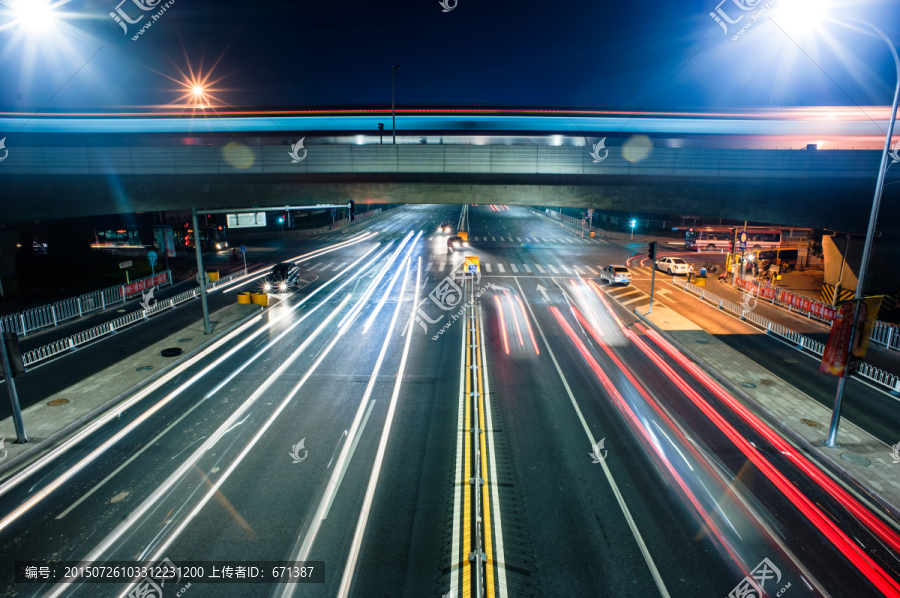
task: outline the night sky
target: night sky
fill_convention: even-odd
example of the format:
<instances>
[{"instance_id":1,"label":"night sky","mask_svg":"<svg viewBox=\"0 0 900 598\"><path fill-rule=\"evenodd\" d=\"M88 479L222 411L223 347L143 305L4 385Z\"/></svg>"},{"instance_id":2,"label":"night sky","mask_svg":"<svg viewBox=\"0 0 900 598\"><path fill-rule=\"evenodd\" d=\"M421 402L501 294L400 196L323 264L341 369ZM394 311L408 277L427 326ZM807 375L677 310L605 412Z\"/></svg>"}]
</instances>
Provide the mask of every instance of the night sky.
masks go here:
<instances>
[{"instance_id":1,"label":"night sky","mask_svg":"<svg viewBox=\"0 0 900 598\"><path fill-rule=\"evenodd\" d=\"M881 27L894 42L900 41L900 12L896 1L838 3L776 0L737 41L731 38L765 6L765 0L725 0L720 9L741 22L728 25L728 34L710 16L718 0L667 2L461 0L447 13L437 0L379 2L302 0L294 1L177 0L134 42L131 37L165 5L167 0L125 0L120 9L133 20L144 14L137 24L128 24L128 34L109 16L119 0L56 2L57 23L42 31L29 31L21 24L12 24L11 0L3 0L0 28L0 108L7 112L98 111L156 111L186 104L183 85L191 71L206 76L213 106L258 109L389 107L391 64L402 64L396 80L397 107L524 107L708 111L814 105L887 105L891 102L895 77L894 62L884 42L836 24L828 19L864 18ZM155 5L149 12L140 10L137 1Z\"/></svg>"}]
</instances>

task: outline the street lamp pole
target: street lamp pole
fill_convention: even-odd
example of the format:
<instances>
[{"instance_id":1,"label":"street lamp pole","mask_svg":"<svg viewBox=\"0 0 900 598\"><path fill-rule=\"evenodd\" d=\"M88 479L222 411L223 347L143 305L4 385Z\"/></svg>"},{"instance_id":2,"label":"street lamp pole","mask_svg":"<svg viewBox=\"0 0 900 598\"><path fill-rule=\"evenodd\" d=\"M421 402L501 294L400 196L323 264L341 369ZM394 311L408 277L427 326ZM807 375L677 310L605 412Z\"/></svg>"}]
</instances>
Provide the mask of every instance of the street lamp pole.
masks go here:
<instances>
[{"instance_id":1,"label":"street lamp pole","mask_svg":"<svg viewBox=\"0 0 900 598\"><path fill-rule=\"evenodd\" d=\"M392 131L392 136L393 144L396 144L396 135L395 112L395 92L394 94L395 87L394 83L395 79L395 71L402 67L399 65L392 65Z\"/></svg>"},{"instance_id":2,"label":"street lamp pole","mask_svg":"<svg viewBox=\"0 0 900 598\"><path fill-rule=\"evenodd\" d=\"M878 28L868 23L861 21L856 21L866 25L878 34L888 45L893 56L897 73L897 79L891 113L878 175L876 185L859 272L856 291L856 303L851 327L850 342L846 350L850 353L855 334L859 333L857 323L859 312L859 304L863 297L864 286L882 194L888 159L900 96L900 59L895 47L888 37ZM828 447L836 446L842 403L842 398L847 370L839 379L828 438L825 443Z\"/></svg>"}]
</instances>

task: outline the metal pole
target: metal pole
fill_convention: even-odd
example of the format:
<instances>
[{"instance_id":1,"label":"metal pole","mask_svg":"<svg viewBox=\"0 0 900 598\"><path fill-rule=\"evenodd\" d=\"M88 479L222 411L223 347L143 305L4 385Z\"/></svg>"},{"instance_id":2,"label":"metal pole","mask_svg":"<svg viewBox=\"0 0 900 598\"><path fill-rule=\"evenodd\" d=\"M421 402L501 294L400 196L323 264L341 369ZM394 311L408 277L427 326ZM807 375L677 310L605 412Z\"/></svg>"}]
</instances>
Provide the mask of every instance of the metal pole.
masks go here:
<instances>
[{"instance_id":1,"label":"metal pole","mask_svg":"<svg viewBox=\"0 0 900 598\"><path fill-rule=\"evenodd\" d=\"M6 345L5 334L12 334L10 333L0 333L0 364L5 375L17 437L17 443L22 444L28 442L28 439L25 430L18 398L9 357Z\"/></svg>"},{"instance_id":2,"label":"metal pole","mask_svg":"<svg viewBox=\"0 0 900 598\"><path fill-rule=\"evenodd\" d=\"M857 328L857 322L860 302L863 296L865 278L869 260L887 167L887 162L892 139L900 95L900 59L894 46L886 35L876 27L866 23L871 28L887 43L891 50L897 71L897 79L891 114L882 155L867 231L856 289L856 299L849 344L847 348L848 354L851 352L854 340L854 335L859 332ZM825 444L830 447L835 447L839 427L844 385L844 377L842 377L838 385L828 439ZM848 370L850 365L848 357L847 364Z\"/></svg>"},{"instance_id":3,"label":"metal pole","mask_svg":"<svg viewBox=\"0 0 900 598\"><path fill-rule=\"evenodd\" d=\"M203 266L200 236L196 208L192 208L191 212L195 246L195 252L198 270L198 280L200 287L200 293L204 330L204 334L211 334L206 288L206 278Z\"/></svg>"},{"instance_id":4,"label":"metal pole","mask_svg":"<svg viewBox=\"0 0 900 598\"><path fill-rule=\"evenodd\" d=\"M655 264L656 258L656 242L653 242L654 245L653 250L653 254L651 257L651 272L652 270L651 279L650 302L648 310L648 314L652 312L653 299L655 280L655 274L657 269Z\"/></svg>"},{"instance_id":5,"label":"metal pole","mask_svg":"<svg viewBox=\"0 0 900 598\"><path fill-rule=\"evenodd\" d=\"M247 270L246 253L245 251L242 251L242 253L244 264L244 272L245 276L247 274Z\"/></svg>"}]
</instances>

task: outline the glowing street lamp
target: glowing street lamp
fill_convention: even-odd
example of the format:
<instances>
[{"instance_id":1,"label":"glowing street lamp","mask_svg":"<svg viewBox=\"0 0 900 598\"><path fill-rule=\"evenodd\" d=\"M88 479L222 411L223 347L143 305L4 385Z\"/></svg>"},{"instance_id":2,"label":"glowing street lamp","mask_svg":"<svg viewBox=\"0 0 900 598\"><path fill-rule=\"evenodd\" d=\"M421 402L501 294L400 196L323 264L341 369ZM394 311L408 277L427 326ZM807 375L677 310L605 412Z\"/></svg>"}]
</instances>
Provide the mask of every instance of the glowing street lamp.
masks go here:
<instances>
[{"instance_id":1,"label":"glowing street lamp","mask_svg":"<svg viewBox=\"0 0 900 598\"><path fill-rule=\"evenodd\" d=\"M12 5L13 12L19 24L29 31L34 32L41 32L50 29L55 24L55 19L52 12L53 8L50 3L45 0L19 0Z\"/></svg>"},{"instance_id":2,"label":"glowing street lamp","mask_svg":"<svg viewBox=\"0 0 900 598\"><path fill-rule=\"evenodd\" d=\"M634 229L636 225L636 220L633 219L629 221L631 229L631 239L633 240Z\"/></svg>"}]
</instances>

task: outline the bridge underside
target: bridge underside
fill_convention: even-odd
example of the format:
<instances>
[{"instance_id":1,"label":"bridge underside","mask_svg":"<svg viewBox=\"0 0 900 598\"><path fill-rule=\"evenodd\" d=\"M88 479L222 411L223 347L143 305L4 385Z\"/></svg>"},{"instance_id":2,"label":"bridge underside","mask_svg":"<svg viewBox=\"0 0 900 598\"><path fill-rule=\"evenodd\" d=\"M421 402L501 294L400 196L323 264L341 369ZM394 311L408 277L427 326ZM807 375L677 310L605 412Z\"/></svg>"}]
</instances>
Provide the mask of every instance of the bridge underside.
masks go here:
<instances>
[{"instance_id":1,"label":"bridge underside","mask_svg":"<svg viewBox=\"0 0 900 598\"><path fill-rule=\"evenodd\" d=\"M741 220L865 232L875 181L863 177L814 179L806 178L742 178L731 181L721 178L611 175L489 174L303 174L120 175L5 175L0 205L0 222L11 223L57 218L192 208L243 208L259 206L300 205L354 201L359 205L386 203L535 205L670 214L692 214ZM888 231L900 230L900 188L886 185L877 229Z\"/></svg>"}]
</instances>

